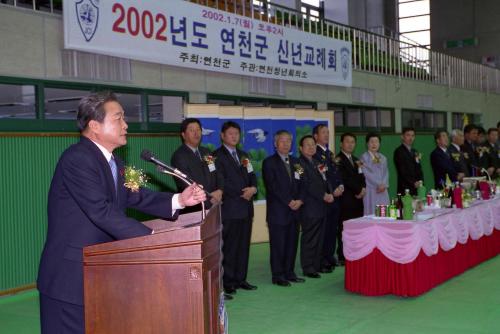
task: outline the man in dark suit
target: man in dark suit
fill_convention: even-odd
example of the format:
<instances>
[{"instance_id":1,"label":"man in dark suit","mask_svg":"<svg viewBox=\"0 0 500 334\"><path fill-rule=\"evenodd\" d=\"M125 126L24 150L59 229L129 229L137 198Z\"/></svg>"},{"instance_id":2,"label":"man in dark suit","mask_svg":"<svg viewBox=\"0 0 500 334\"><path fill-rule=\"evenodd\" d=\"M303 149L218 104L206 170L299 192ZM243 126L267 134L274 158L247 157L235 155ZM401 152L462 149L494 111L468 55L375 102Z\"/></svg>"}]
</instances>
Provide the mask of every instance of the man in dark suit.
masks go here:
<instances>
[{"instance_id":1,"label":"man in dark suit","mask_svg":"<svg viewBox=\"0 0 500 334\"><path fill-rule=\"evenodd\" d=\"M313 136L317 144L316 153L313 158L326 166L326 174L328 183L330 188L333 192L334 202L327 204L327 215L325 224L323 246L320 272L329 273L334 269L337 262L334 255L336 250L337 231L340 217L340 200L344 189L340 173L335 163L334 153L328 148L329 138L329 130L326 124L318 124L313 129Z\"/></svg>"},{"instance_id":2,"label":"man in dark suit","mask_svg":"<svg viewBox=\"0 0 500 334\"><path fill-rule=\"evenodd\" d=\"M304 279L297 277L294 271L297 248L299 229L299 210L303 203L303 195L301 189L301 183L300 164L298 159L289 155L292 143L292 136L287 130L278 130L274 137L276 153L266 158L263 162L262 170L266 189L266 218L268 225L270 241L270 258L273 284L281 286L290 286L290 282L304 282Z\"/></svg>"},{"instance_id":3,"label":"man in dark suit","mask_svg":"<svg viewBox=\"0 0 500 334\"><path fill-rule=\"evenodd\" d=\"M344 221L355 218L362 217L364 209L363 202L363 198L366 192L366 183L362 168L363 168L361 161L353 155L356 143L356 138L354 134L350 133L344 133L341 137L341 150L336 159L343 180L344 188L344 192L341 198L341 223L338 230L338 257L341 264L344 264L345 260L343 252L342 235Z\"/></svg>"},{"instance_id":4,"label":"man in dark suit","mask_svg":"<svg viewBox=\"0 0 500 334\"><path fill-rule=\"evenodd\" d=\"M461 147L462 152L464 153L464 157L466 161L468 168L469 175L474 176L478 173L477 169L478 163L476 155L476 143L478 136L478 131L477 127L473 124L469 124L464 127L464 135L465 139L463 144Z\"/></svg>"},{"instance_id":5,"label":"man in dark suit","mask_svg":"<svg viewBox=\"0 0 500 334\"><path fill-rule=\"evenodd\" d=\"M446 181L446 175L448 175L450 181L454 183L459 179L463 179L463 174L459 174L455 169L453 162L453 159L447 148L448 146L448 135L446 131L442 130L438 130L434 136L437 147L433 150L430 157L431 159L431 164L433 171L435 183L435 189L442 189Z\"/></svg>"},{"instance_id":6,"label":"man in dark suit","mask_svg":"<svg viewBox=\"0 0 500 334\"><path fill-rule=\"evenodd\" d=\"M125 215L125 208L131 207L152 215L168 219L175 218L177 209L190 205L195 205L206 198L204 192L195 185L185 189L181 194L160 193L141 188L132 190L125 187L123 173L123 162L112 152L117 148L126 144L127 125L124 120L124 111L114 95L109 93L96 93L84 98L79 103L77 122L82 136L80 142L68 148L62 155L56 167L48 197L48 232L40 263L37 285L40 295L41 330L43 334L64 333L84 333L83 278L83 247L90 245L122 239L147 235L153 233L150 229Z\"/></svg>"},{"instance_id":7,"label":"man in dark suit","mask_svg":"<svg viewBox=\"0 0 500 334\"><path fill-rule=\"evenodd\" d=\"M300 139L300 162L303 169L303 180L304 204L301 209L301 218L300 222L302 227L301 242L301 263L304 275L311 278L319 278L320 276L324 236L324 230L326 221L327 205L333 203L334 199L328 184L326 174L326 165L318 163L313 157L316 153L316 143L312 135L306 135Z\"/></svg>"},{"instance_id":8,"label":"man in dark suit","mask_svg":"<svg viewBox=\"0 0 500 334\"><path fill-rule=\"evenodd\" d=\"M487 134L487 142L485 146L488 148L488 151L490 163L490 168L489 173L492 178L500 177L500 146L498 143L498 138L499 130L496 128L489 128Z\"/></svg>"},{"instance_id":9,"label":"man in dark suit","mask_svg":"<svg viewBox=\"0 0 500 334\"><path fill-rule=\"evenodd\" d=\"M450 153L454 167L457 172L463 174L464 178L470 176L468 167L465 159L464 154L461 149L464 142L464 136L462 131L458 129L454 129L451 133L451 143L448 148L448 152ZM459 181L462 181L459 177L458 177Z\"/></svg>"},{"instance_id":10,"label":"man in dark suit","mask_svg":"<svg viewBox=\"0 0 500 334\"><path fill-rule=\"evenodd\" d=\"M421 156L412 146L415 139L415 129L409 127L403 128L401 136L402 143L394 152L394 161L397 172L397 192L403 194L407 188L412 195L416 195L418 187L420 187L423 183L423 174L421 164Z\"/></svg>"},{"instance_id":11,"label":"man in dark suit","mask_svg":"<svg viewBox=\"0 0 500 334\"><path fill-rule=\"evenodd\" d=\"M188 176L198 184L202 185L205 191L210 194L209 199L205 203L205 208L209 209L212 205L221 202L223 191L223 177L217 173L215 159L210 150L204 147L200 146L202 135L202 126L200 121L195 118L186 118L181 124L180 134L183 143L173 154L171 160L171 164ZM180 180L176 179L177 188L181 192L187 185ZM192 207L182 211L184 213L201 210L201 204L200 206Z\"/></svg>"},{"instance_id":12,"label":"man in dark suit","mask_svg":"<svg viewBox=\"0 0 500 334\"><path fill-rule=\"evenodd\" d=\"M223 177L224 191L222 199L223 249L223 266L224 270L223 283L225 292L230 294L235 293L238 288L246 290L255 290L257 287L247 282L247 277L253 214L254 216L253 199L257 191L257 181L252 164L247 153L237 148L240 138L241 129L237 122L227 121L222 125L221 132L222 145L215 152L217 173Z\"/></svg>"}]
</instances>

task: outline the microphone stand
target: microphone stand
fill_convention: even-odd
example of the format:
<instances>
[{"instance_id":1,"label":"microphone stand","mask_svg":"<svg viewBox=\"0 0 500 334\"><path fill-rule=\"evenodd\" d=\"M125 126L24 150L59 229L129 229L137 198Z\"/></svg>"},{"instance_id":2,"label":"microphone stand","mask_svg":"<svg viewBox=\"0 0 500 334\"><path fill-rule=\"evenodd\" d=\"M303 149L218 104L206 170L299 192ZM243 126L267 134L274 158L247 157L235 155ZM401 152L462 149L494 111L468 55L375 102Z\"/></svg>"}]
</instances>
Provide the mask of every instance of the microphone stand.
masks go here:
<instances>
[{"instance_id":1,"label":"microphone stand","mask_svg":"<svg viewBox=\"0 0 500 334\"><path fill-rule=\"evenodd\" d=\"M193 184L193 183L189 181L184 177L178 174L168 170L167 169L163 167L158 165L157 168L157 170L161 173L167 174L177 178L181 180L186 184L189 186ZM201 202L202 210L202 220L205 220L206 216L206 213L204 201Z\"/></svg>"}]
</instances>

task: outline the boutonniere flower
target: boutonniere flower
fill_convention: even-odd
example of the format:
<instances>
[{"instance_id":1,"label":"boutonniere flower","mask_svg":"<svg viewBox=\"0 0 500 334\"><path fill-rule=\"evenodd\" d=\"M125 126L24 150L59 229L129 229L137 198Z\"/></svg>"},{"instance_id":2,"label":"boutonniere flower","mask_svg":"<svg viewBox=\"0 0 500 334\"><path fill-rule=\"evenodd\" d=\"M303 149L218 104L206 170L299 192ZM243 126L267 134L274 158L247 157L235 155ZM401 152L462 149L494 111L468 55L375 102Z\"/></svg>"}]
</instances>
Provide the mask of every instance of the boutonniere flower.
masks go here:
<instances>
[{"instance_id":1,"label":"boutonniere flower","mask_svg":"<svg viewBox=\"0 0 500 334\"><path fill-rule=\"evenodd\" d=\"M316 167L318 168L319 172L323 174L327 172L328 168L325 164L320 164Z\"/></svg>"},{"instance_id":2,"label":"boutonniere flower","mask_svg":"<svg viewBox=\"0 0 500 334\"><path fill-rule=\"evenodd\" d=\"M299 164L294 164L294 170L298 175L302 175L304 172L304 171L303 167Z\"/></svg>"},{"instance_id":3,"label":"boutonniere flower","mask_svg":"<svg viewBox=\"0 0 500 334\"><path fill-rule=\"evenodd\" d=\"M321 157L322 161L325 161L326 159L326 155L322 154Z\"/></svg>"},{"instance_id":4,"label":"boutonniere flower","mask_svg":"<svg viewBox=\"0 0 500 334\"><path fill-rule=\"evenodd\" d=\"M372 162L375 164L379 164L381 161L381 159L379 155L378 154L374 154L372 158Z\"/></svg>"},{"instance_id":5,"label":"boutonniere flower","mask_svg":"<svg viewBox=\"0 0 500 334\"><path fill-rule=\"evenodd\" d=\"M477 147L476 150L479 155L480 156L481 156L485 153L489 153L489 148L482 146L484 147Z\"/></svg>"},{"instance_id":6,"label":"boutonniere flower","mask_svg":"<svg viewBox=\"0 0 500 334\"><path fill-rule=\"evenodd\" d=\"M209 154L203 157L203 159L207 164L208 165L214 164L216 158L213 156Z\"/></svg>"},{"instance_id":7,"label":"boutonniere flower","mask_svg":"<svg viewBox=\"0 0 500 334\"><path fill-rule=\"evenodd\" d=\"M420 162L422 158L422 154L419 152L415 152L415 159L418 164Z\"/></svg>"},{"instance_id":8,"label":"boutonniere flower","mask_svg":"<svg viewBox=\"0 0 500 334\"><path fill-rule=\"evenodd\" d=\"M123 174L125 181L124 186L129 189L133 192L138 192L140 187L141 187L145 186L148 180L148 178L142 169L136 169L135 167L131 166L126 166L124 170L123 169Z\"/></svg>"},{"instance_id":9,"label":"boutonniere flower","mask_svg":"<svg viewBox=\"0 0 500 334\"><path fill-rule=\"evenodd\" d=\"M360 168L363 167L364 164L363 163L361 160L356 160L355 163L359 169Z\"/></svg>"},{"instance_id":10,"label":"boutonniere flower","mask_svg":"<svg viewBox=\"0 0 500 334\"><path fill-rule=\"evenodd\" d=\"M452 153L451 155L454 160L458 162L460 161L460 153Z\"/></svg>"},{"instance_id":11,"label":"boutonniere flower","mask_svg":"<svg viewBox=\"0 0 500 334\"><path fill-rule=\"evenodd\" d=\"M469 156L467 152L464 152L463 154L465 159L469 159Z\"/></svg>"},{"instance_id":12,"label":"boutonniere flower","mask_svg":"<svg viewBox=\"0 0 500 334\"><path fill-rule=\"evenodd\" d=\"M334 163L337 165L339 165L341 162L341 158L339 157L335 157L334 159Z\"/></svg>"},{"instance_id":13,"label":"boutonniere flower","mask_svg":"<svg viewBox=\"0 0 500 334\"><path fill-rule=\"evenodd\" d=\"M250 161L248 157L242 157L241 161L241 165L246 168L250 163Z\"/></svg>"}]
</instances>

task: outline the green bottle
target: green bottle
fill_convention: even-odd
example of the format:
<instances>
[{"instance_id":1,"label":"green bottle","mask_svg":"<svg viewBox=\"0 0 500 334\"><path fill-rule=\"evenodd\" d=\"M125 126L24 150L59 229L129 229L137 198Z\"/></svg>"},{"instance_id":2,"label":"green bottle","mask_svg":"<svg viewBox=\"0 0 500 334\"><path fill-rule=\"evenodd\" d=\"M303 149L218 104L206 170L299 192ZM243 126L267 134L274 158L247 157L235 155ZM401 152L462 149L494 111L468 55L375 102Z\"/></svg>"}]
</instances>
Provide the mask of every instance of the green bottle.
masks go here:
<instances>
[{"instance_id":1,"label":"green bottle","mask_svg":"<svg viewBox=\"0 0 500 334\"><path fill-rule=\"evenodd\" d=\"M403 220L413 220L413 205L412 207L413 200L412 196L410 194L409 189L405 189L405 194L403 197Z\"/></svg>"},{"instance_id":2,"label":"green bottle","mask_svg":"<svg viewBox=\"0 0 500 334\"><path fill-rule=\"evenodd\" d=\"M395 201L393 198L389 207L389 214L390 218L395 219L397 219L398 215L397 207L396 206Z\"/></svg>"},{"instance_id":3,"label":"green bottle","mask_svg":"<svg viewBox=\"0 0 500 334\"><path fill-rule=\"evenodd\" d=\"M417 192L418 196L417 196L420 200L425 201L426 199L427 191L426 187L422 184L419 188L418 186Z\"/></svg>"}]
</instances>

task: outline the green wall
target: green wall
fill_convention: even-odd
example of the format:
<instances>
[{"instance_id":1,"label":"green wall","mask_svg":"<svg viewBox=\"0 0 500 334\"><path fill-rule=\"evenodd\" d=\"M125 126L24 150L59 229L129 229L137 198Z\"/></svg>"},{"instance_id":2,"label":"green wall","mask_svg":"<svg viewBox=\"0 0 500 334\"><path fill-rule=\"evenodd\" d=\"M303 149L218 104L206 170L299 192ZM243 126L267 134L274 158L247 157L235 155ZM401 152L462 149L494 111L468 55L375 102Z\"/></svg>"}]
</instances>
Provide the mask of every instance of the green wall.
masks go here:
<instances>
[{"instance_id":1,"label":"green wall","mask_svg":"<svg viewBox=\"0 0 500 334\"><path fill-rule=\"evenodd\" d=\"M47 204L47 195L54 169L60 155L69 145L78 141L78 136L49 136L33 135L4 137L0 132L0 198L0 292L6 290L35 282L37 273L39 258L44 243L47 224L46 208ZM144 169L151 177L151 185L153 189L174 190L174 184L170 176L159 174L152 165L140 160L140 153L143 148L148 148L160 158L168 161L171 155L180 142L178 137L152 136L144 136L139 137L130 136L128 147L118 150L118 154L126 159L128 163Z\"/></svg>"}]
</instances>

